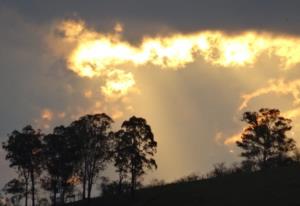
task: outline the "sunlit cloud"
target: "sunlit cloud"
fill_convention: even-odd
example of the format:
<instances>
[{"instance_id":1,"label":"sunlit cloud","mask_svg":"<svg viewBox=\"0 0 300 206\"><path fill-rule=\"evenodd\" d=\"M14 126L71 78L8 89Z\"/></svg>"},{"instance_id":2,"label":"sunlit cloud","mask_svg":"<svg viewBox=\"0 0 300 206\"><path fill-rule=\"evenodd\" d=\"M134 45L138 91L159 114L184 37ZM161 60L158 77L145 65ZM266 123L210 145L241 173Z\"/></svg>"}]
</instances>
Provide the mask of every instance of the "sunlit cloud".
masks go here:
<instances>
[{"instance_id":1,"label":"sunlit cloud","mask_svg":"<svg viewBox=\"0 0 300 206\"><path fill-rule=\"evenodd\" d=\"M41 113L41 119L45 120L46 121L51 121L53 118L53 112L49 109L43 109Z\"/></svg>"},{"instance_id":2,"label":"sunlit cloud","mask_svg":"<svg viewBox=\"0 0 300 206\"><path fill-rule=\"evenodd\" d=\"M242 131L240 132L229 135L227 135L222 132L217 132L214 139L217 144L220 145L232 146L236 144L236 140L237 141L241 140Z\"/></svg>"},{"instance_id":3,"label":"sunlit cloud","mask_svg":"<svg viewBox=\"0 0 300 206\"><path fill-rule=\"evenodd\" d=\"M127 105L128 111L134 110L128 101L128 94L134 91L138 91L138 86L133 74L128 68L138 68L144 66L151 65L158 69L169 70L175 71L186 67L199 59L203 60L207 63L212 65L230 69L234 69L254 67L255 65L262 56L272 59L276 58L279 63L279 67L285 70L291 69L300 63L300 37L279 34L268 32L246 31L239 33L230 34L223 31L203 31L187 34L175 33L164 36L157 35L153 37L147 36L141 38L139 42L132 43L128 41L122 36L124 29L123 23L117 23L113 29L113 33L104 33L98 32L90 28L83 21L65 21L58 25L59 30L68 42L72 42L73 47L66 55L66 60L68 68L80 77L94 79L101 78L100 92L105 96L105 101L117 100ZM282 79L275 79L269 81L267 85L252 92L242 95L242 102L238 110L244 110L250 101L255 98L265 95L271 94L284 95L292 95L295 106L300 103L300 80L289 81ZM227 136L220 132L215 137L216 142L221 142L226 145L233 145L236 141L240 140L241 132ZM124 115L121 109L114 111L110 110L114 118L119 118ZM294 109L286 112L287 116L300 116L298 109ZM94 96L94 91L86 91L83 95L87 98ZM101 102L101 107L92 106L94 110L103 109L103 104L108 102Z\"/></svg>"},{"instance_id":4,"label":"sunlit cloud","mask_svg":"<svg viewBox=\"0 0 300 206\"><path fill-rule=\"evenodd\" d=\"M58 22L55 27L56 33L60 34L56 38L60 39L55 49L64 51L59 55L65 57L67 67L77 75L83 78L92 79L99 82L99 90L85 91L84 97L88 99L97 95L98 91L108 101L120 99L121 101L130 94L138 91L139 86L135 80L134 71L130 71L130 69L151 65L158 69L171 70L176 70L181 69L198 60L203 60L209 64L230 69L235 68L254 67L260 57L277 58L282 69L289 69L300 63L300 38L296 36L290 36L267 32L246 31L239 33L230 34L223 31L203 31L186 34L178 33L170 33L164 36L144 36L134 43L127 41L123 35L124 25L118 21L110 33L105 33L99 32L89 27L82 21L67 20L67 21ZM287 83L282 80L274 80L264 89L243 96L243 102L239 109L244 109L252 98L272 92L290 92L297 100L298 98L293 86L286 91L286 89L277 89L282 87Z\"/></svg>"},{"instance_id":5,"label":"sunlit cloud","mask_svg":"<svg viewBox=\"0 0 300 206\"><path fill-rule=\"evenodd\" d=\"M90 28L82 21L74 21L70 20L61 22L58 24L56 29L61 33L63 38L72 46L65 55L68 68L80 77L93 78L103 78L100 92L108 99L122 98L138 87L132 72L123 70L123 67L135 68L148 65L152 65L157 68L173 70L184 68L189 64L201 59L210 64L228 68L253 67L258 60L263 54L279 60L280 67L284 69L289 69L300 63L300 38L295 36L288 36L265 32L247 31L240 33L231 34L221 31L204 31L187 34L174 33L166 36L142 37L139 43L132 44L131 42L125 40L122 34L124 27L121 23L117 23L113 29L113 33L104 33L98 32ZM243 96L243 102L239 109L245 108L250 100L258 96L272 92L281 93L291 93L298 102L297 88L293 84L289 85L288 89L283 89L286 83L282 80L275 80L270 82L268 87ZM86 92L85 97L89 98L92 93Z\"/></svg>"},{"instance_id":6,"label":"sunlit cloud","mask_svg":"<svg viewBox=\"0 0 300 206\"><path fill-rule=\"evenodd\" d=\"M117 69L110 71L107 75L107 77L105 85L101 87L101 89L103 93L107 97L111 99L116 99L120 97L125 96L129 93L134 86L135 85L135 81L133 77L133 74L129 72L127 73L122 70L118 70Z\"/></svg>"},{"instance_id":7,"label":"sunlit cloud","mask_svg":"<svg viewBox=\"0 0 300 206\"><path fill-rule=\"evenodd\" d=\"M73 21L64 21L57 25L57 31L62 31L65 38L66 39L72 41L76 39L85 29L85 23L82 21L76 21L76 23Z\"/></svg>"},{"instance_id":8,"label":"sunlit cloud","mask_svg":"<svg viewBox=\"0 0 300 206\"><path fill-rule=\"evenodd\" d=\"M100 33L87 28L83 22L70 21L66 21L59 25L60 30L65 33L67 39L73 39L77 42L77 46L70 54L68 58L69 68L80 75L88 77L98 76L115 67L130 63L136 66L151 64L167 69L176 69L184 67L186 64L194 62L196 58L201 57L210 63L226 67L253 65L261 54L265 52L271 56L275 56L279 58L283 68L290 68L300 62L300 38L291 36L276 35L271 33L260 33L253 31L248 31L238 34L231 35L221 31L206 31L190 34L180 34L176 33L165 37L144 37L139 45L134 45L122 39L121 35ZM119 22L114 29L117 32L123 32L123 27Z\"/></svg>"},{"instance_id":9,"label":"sunlit cloud","mask_svg":"<svg viewBox=\"0 0 300 206\"><path fill-rule=\"evenodd\" d=\"M226 138L225 139L224 144L227 145L235 145L237 141L241 140L242 132L241 132L234 134Z\"/></svg>"},{"instance_id":10,"label":"sunlit cloud","mask_svg":"<svg viewBox=\"0 0 300 206\"><path fill-rule=\"evenodd\" d=\"M283 112L283 116L287 118L294 119L299 117L300 115L300 107L296 107L298 108L291 109L287 111Z\"/></svg>"},{"instance_id":11,"label":"sunlit cloud","mask_svg":"<svg viewBox=\"0 0 300 206\"><path fill-rule=\"evenodd\" d=\"M33 121L35 125L34 126L40 129L48 130L50 127L51 123L55 120L56 116L55 112L52 110L48 108L44 108L40 110L40 112L39 116L34 119Z\"/></svg>"},{"instance_id":12,"label":"sunlit cloud","mask_svg":"<svg viewBox=\"0 0 300 206\"><path fill-rule=\"evenodd\" d=\"M279 80L271 80L269 81L267 86L258 89L250 93L242 95L243 100L239 108L239 110L241 110L247 107L248 103L253 99L264 95L270 94L287 95L291 95L293 98L293 102L295 105L300 103L300 79L295 80L289 82L282 79L277 79Z\"/></svg>"}]
</instances>

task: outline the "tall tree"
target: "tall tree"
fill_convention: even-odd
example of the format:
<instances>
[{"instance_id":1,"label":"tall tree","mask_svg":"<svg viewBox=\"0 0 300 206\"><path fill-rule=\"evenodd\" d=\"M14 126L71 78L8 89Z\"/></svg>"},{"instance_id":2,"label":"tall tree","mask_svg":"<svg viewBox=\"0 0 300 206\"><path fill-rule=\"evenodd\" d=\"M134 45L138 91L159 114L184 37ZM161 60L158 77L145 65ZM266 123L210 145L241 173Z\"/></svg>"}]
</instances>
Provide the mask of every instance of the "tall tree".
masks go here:
<instances>
[{"instance_id":1,"label":"tall tree","mask_svg":"<svg viewBox=\"0 0 300 206\"><path fill-rule=\"evenodd\" d=\"M95 180L100 171L104 170L108 161L110 160L111 156L110 152L111 148L110 133L111 135L111 125L114 121L107 115L103 113L102 114L88 115L81 117L79 120L72 122L70 126L77 138L81 140L81 171L83 191L83 199L87 198L90 199L91 195L92 188L95 182ZM85 195L87 191L87 196Z\"/></svg>"},{"instance_id":2,"label":"tall tree","mask_svg":"<svg viewBox=\"0 0 300 206\"><path fill-rule=\"evenodd\" d=\"M292 129L291 123L292 121L280 115L280 111L277 109L272 109L264 108L256 112L244 112L242 120L248 124L244 130L241 136L241 141L237 141L237 146L243 150L241 156L245 158L247 162L252 162L256 167L263 168L273 166L284 163L289 157L289 153L293 151L296 147L295 141L291 138L288 138L286 133Z\"/></svg>"},{"instance_id":3,"label":"tall tree","mask_svg":"<svg viewBox=\"0 0 300 206\"><path fill-rule=\"evenodd\" d=\"M72 134L70 128L62 126L58 127L54 128L53 133L46 135L44 139L44 163L46 170L48 174L48 178L44 178L44 188L47 188L52 191L53 196L52 200L54 205L56 205L57 193L60 193L60 199L62 204L64 204L65 194L71 187L72 189L78 178L76 173L80 156L79 152L81 147L80 143Z\"/></svg>"},{"instance_id":4,"label":"tall tree","mask_svg":"<svg viewBox=\"0 0 300 206\"><path fill-rule=\"evenodd\" d=\"M125 137L125 131L123 130L119 130L119 131L115 133L114 144L114 150L113 155L114 161L114 165L119 176L118 188L118 192L120 195L123 191L123 186L124 182L128 176L129 170L128 172L128 168L130 168L130 158L128 158L129 148L131 144L130 143L130 139Z\"/></svg>"},{"instance_id":5,"label":"tall tree","mask_svg":"<svg viewBox=\"0 0 300 206\"><path fill-rule=\"evenodd\" d=\"M150 169L157 168L156 160L152 158L156 152L157 147L157 143L154 138L151 128L147 123L145 119L133 116L128 120L123 122L121 130L116 133L116 150L115 165L120 175L122 179L128 172L131 176L131 193L133 197L136 189L138 178L146 173L146 169ZM123 180L121 179L120 182Z\"/></svg>"},{"instance_id":6,"label":"tall tree","mask_svg":"<svg viewBox=\"0 0 300 206\"><path fill-rule=\"evenodd\" d=\"M10 199L14 206L15 205L19 205L21 199L24 197L25 193L25 186L24 182L21 181L23 180L16 179L12 179L6 184L2 190L7 194L8 194L12 195Z\"/></svg>"},{"instance_id":7,"label":"tall tree","mask_svg":"<svg viewBox=\"0 0 300 206\"><path fill-rule=\"evenodd\" d=\"M11 133L9 137L8 141L3 143L3 149L7 151L6 159L10 161L10 166L16 168L17 172L24 178L25 186L25 205L27 206L28 198L27 193L28 195L28 186L29 184L28 179L31 183L31 192L32 206L35 206L35 193L36 177L40 174L41 170L42 162L42 144L41 139L43 135L41 134L40 130L34 130L30 125L23 128L21 132L16 130Z\"/></svg>"}]
</instances>

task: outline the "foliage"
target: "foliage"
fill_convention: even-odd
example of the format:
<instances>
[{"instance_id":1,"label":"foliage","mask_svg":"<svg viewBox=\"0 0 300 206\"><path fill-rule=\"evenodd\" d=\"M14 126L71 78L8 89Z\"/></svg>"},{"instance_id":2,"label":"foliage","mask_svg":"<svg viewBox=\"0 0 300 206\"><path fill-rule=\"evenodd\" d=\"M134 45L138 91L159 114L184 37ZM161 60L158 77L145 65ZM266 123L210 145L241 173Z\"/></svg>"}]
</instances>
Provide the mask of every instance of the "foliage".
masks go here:
<instances>
[{"instance_id":1,"label":"foliage","mask_svg":"<svg viewBox=\"0 0 300 206\"><path fill-rule=\"evenodd\" d=\"M122 129L117 132L115 136L116 140L115 163L116 168L120 175L120 177L129 174L131 175L131 192L133 196L138 183L138 178L145 174L146 169L150 169L157 168L156 162L153 158L154 154L156 153L157 143L154 138L151 128L147 123L145 119L133 116L128 120L123 122Z\"/></svg>"},{"instance_id":2,"label":"foliage","mask_svg":"<svg viewBox=\"0 0 300 206\"><path fill-rule=\"evenodd\" d=\"M43 154L44 152L44 164L49 177L45 177L42 182L45 189L52 191L53 195L53 202L55 206L56 200L56 194L60 192L60 199L63 204L64 201L65 193L70 190L77 183L76 170L78 167L78 163L80 159L79 153L80 145L78 141L74 137L70 128L61 126L54 128L53 133L45 136L44 141Z\"/></svg>"},{"instance_id":3,"label":"foliage","mask_svg":"<svg viewBox=\"0 0 300 206\"><path fill-rule=\"evenodd\" d=\"M156 179L152 179L148 185L145 187L157 187L166 185L166 182L165 181L161 179L162 180L158 179L154 178Z\"/></svg>"},{"instance_id":4,"label":"foliage","mask_svg":"<svg viewBox=\"0 0 300 206\"><path fill-rule=\"evenodd\" d=\"M11 201L13 205L19 205L22 198L24 197L25 193L25 183L17 179L13 179L7 183L2 190L7 194L9 194L11 195L10 200Z\"/></svg>"},{"instance_id":5,"label":"foliage","mask_svg":"<svg viewBox=\"0 0 300 206\"><path fill-rule=\"evenodd\" d=\"M79 152L80 152L81 171L80 174L82 178L83 192L83 199L86 199L86 189L87 191L87 198L90 200L92 188L94 184L96 178L99 172L105 169L107 163L111 157L111 143L110 139L111 133L111 125L114 121L107 115L103 113L102 114L88 115L84 116L77 120L71 123L70 127L72 131L75 136L79 141L81 145Z\"/></svg>"},{"instance_id":6,"label":"foliage","mask_svg":"<svg viewBox=\"0 0 300 206\"><path fill-rule=\"evenodd\" d=\"M227 168L224 162L220 162L222 163L218 163L213 165L213 169L210 173L209 176L212 177L220 177L224 176L228 174L230 174L230 169Z\"/></svg>"},{"instance_id":7,"label":"foliage","mask_svg":"<svg viewBox=\"0 0 300 206\"><path fill-rule=\"evenodd\" d=\"M184 176L174 181L174 183L184 183L197 181L202 179L203 178L199 175L195 173L192 173L186 176Z\"/></svg>"},{"instance_id":8,"label":"foliage","mask_svg":"<svg viewBox=\"0 0 300 206\"><path fill-rule=\"evenodd\" d=\"M248 124L244 130L241 137L241 141L237 141L237 146L243 150L241 156L245 158L248 162L252 162L253 164L261 169L262 168L277 166L287 163L290 159L290 154L295 148L295 142L292 138L288 138L286 133L292 129L291 120L283 117L280 115L280 111L277 109L270 109L264 108L259 110L259 112L244 112L242 121Z\"/></svg>"},{"instance_id":9,"label":"foliage","mask_svg":"<svg viewBox=\"0 0 300 206\"><path fill-rule=\"evenodd\" d=\"M24 180L25 184L25 205L27 205L28 183L29 178L31 182L31 193L32 205L35 206L35 191L36 177L41 173L42 165L42 145L41 140L42 136L43 136L39 130L38 131L34 130L30 125L23 128L21 132L16 130L11 133L9 137L8 141L3 143L3 149L7 151L6 159L10 161L10 166L17 169L17 171Z\"/></svg>"},{"instance_id":10,"label":"foliage","mask_svg":"<svg viewBox=\"0 0 300 206\"><path fill-rule=\"evenodd\" d=\"M109 181L109 179L104 177L102 180L100 187L101 187L101 195L102 197L115 196L122 194L126 194L130 192L130 183L125 181L124 181L120 184L122 184L121 188L118 181ZM119 190L121 189L121 191Z\"/></svg>"},{"instance_id":11,"label":"foliage","mask_svg":"<svg viewBox=\"0 0 300 206\"><path fill-rule=\"evenodd\" d=\"M53 206L59 198L61 204L67 203L67 198L71 199L75 199L74 191L78 183L82 183L82 197L90 199L92 188L101 172L105 169L112 159L119 175L119 181L103 181L101 185L102 187L103 195L113 195L130 192L133 194L136 189L142 186L139 181L148 169L156 169L157 165L153 157L156 152L157 144L154 138L151 128L143 118L132 117L128 120L123 122L121 130L115 133L113 132L111 126L113 121L107 114L102 114L86 115L73 122L68 126L59 126L54 128L52 132L46 135L42 134L40 130L34 130L30 125L25 127L20 131L15 130L9 136L8 140L2 144L7 153L5 158L10 161L10 166L16 169L19 175L19 179L14 179L7 184L4 189L7 193L13 194L12 202L18 204L23 196L25 199L25 205L28 206L28 199L29 191L31 191L32 206L35 206L36 199L36 184L40 183L41 188L52 193L49 198L53 200ZM38 204L49 204L45 199L39 200ZM157 184L163 184L163 182L157 182Z\"/></svg>"},{"instance_id":12,"label":"foliage","mask_svg":"<svg viewBox=\"0 0 300 206\"><path fill-rule=\"evenodd\" d=\"M11 180L6 184L2 190L7 194L22 194L22 196L25 192L25 183L17 179L13 179Z\"/></svg>"}]
</instances>

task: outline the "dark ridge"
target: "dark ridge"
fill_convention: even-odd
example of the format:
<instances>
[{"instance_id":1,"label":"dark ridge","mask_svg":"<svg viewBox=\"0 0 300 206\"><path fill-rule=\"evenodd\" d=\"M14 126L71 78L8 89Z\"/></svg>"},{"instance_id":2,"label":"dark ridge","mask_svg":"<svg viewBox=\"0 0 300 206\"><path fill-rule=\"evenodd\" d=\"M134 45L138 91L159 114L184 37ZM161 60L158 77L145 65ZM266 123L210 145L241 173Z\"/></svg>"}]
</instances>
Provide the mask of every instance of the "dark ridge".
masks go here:
<instances>
[{"instance_id":1,"label":"dark ridge","mask_svg":"<svg viewBox=\"0 0 300 206\"><path fill-rule=\"evenodd\" d=\"M96 198L91 200L89 204L91 206L150 206L194 206L198 205L205 206L256 206L260 205L285 206L295 206L300 205L300 200L299 196L300 192L300 166L288 166L290 167L277 168L251 173L242 173L227 175L226 176L183 183L176 183L150 188L140 189L137 193L135 200L133 200L129 197L125 196L117 197ZM68 204L70 206L81 206L88 205L88 202L79 201L74 203Z\"/></svg>"}]
</instances>

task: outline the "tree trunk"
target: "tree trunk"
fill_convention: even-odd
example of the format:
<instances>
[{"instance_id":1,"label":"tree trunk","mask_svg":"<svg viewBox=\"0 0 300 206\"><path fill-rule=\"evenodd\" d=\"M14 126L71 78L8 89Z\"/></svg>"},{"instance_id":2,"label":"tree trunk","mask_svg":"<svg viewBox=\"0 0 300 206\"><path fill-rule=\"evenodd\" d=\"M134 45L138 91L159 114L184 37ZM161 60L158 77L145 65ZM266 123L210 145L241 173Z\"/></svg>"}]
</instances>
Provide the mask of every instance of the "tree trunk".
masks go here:
<instances>
[{"instance_id":1,"label":"tree trunk","mask_svg":"<svg viewBox=\"0 0 300 206\"><path fill-rule=\"evenodd\" d=\"M132 167L131 176L131 195L133 199L135 195L135 184L136 180L134 179L136 179L135 174L133 170L133 169Z\"/></svg>"},{"instance_id":2,"label":"tree trunk","mask_svg":"<svg viewBox=\"0 0 300 206\"><path fill-rule=\"evenodd\" d=\"M87 177L88 175L87 180L88 178L87 184L88 182L88 200L92 199L91 198L91 193L94 181L94 177L96 176L96 159L94 156L94 160L90 166L88 172L89 170Z\"/></svg>"},{"instance_id":3,"label":"tree trunk","mask_svg":"<svg viewBox=\"0 0 300 206\"><path fill-rule=\"evenodd\" d=\"M56 206L56 198L57 200L56 195L56 190L53 195L53 206Z\"/></svg>"},{"instance_id":4,"label":"tree trunk","mask_svg":"<svg viewBox=\"0 0 300 206\"><path fill-rule=\"evenodd\" d=\"M132 176L131 181L131 195L133 199L135 195L135 178L136 177Z\"/></svg>"},{"instance_id":5,"label":"tree trunk","mask_svg":"<svg viewBox=\"0 0 300 206\"><path fill-rule=\"evenodd\" d=\"M266 169L267 165L267 155L266 151L263 151L263 164L262 162L263 169Z\"/></svg>"},{"instance_id":6,"label":"tree trunk","mask_svg":"<svg viewBox=\"0 0 300 206\"><path fill-rule=\"evenodd\" d=\"M86 199L86 180L87 182L86 177L86 172L87 174L86 170L87 172L86 163L84 162L83 178L82 187L82 198L83 200Z\"/></svg>"},{"instance_id":7,"label":"tree trunk","mask_svg":"<svg viewBox=\"0 0 300 206\"><path fill-rule=\"evenodd\" d=\"M57 186L55 183L53 190L53 201L52 199L53 203L53 206L56 206L56 202L57 196L56 198L57 194Z\"/></svg>"},{"instance_id":8,"label":"tree trunk","mask_svg":"<svg viewBox=\"0 0 300 206\"><path fill-rule=\"evenodd\" d=\"M65 201L65 190L63 187L60 197L60 201L61 205L64 205Z\"/></svg>"},{"instance_id":9,"label":"tree trunk","mask_svg":"<svg viewBox=\"0 0 300 206\"><path fill-rule=\"evenodd\" d=\"M29 182L28 184L28 178L25 178L25 206L28 206L28 186Z\"/></svg>"},{"instance_id":10,"label":"tree trunk","mask_svg":"<svg viewBox=\"0 0 300 206\"><path fill-rule=\"evenodd\" d=\"M33 168L30 173L31 177L31 190L32 202L32 206L35 206L35 184L34 173Z\"/></svg>"},{"instance_id":11,"label":"tree trunk","mask_svg":"<svg viewBox=\"0 0 300 206\"><path fill-rule=\"evenodd\" d=\"M92 187L93 185L93 180L91 176L88 181L88 195L87 199L90 200L91 196Z\"/></svg>"},{"instance_id":12,"label":"tree trunk","mask_svg":"<svg viewBox=\"0 0 300 206\"><path fill-rule=\"evenodd\" d=\"M82 187L82 199L84 200L86 197L86 177L84 174L83 178Z\"/></svg>"},{"instance_id":13,"label":"tree trunk","mask_svg":"<svg viewBox=\"0 0 300 206\"><path fill-rule=\"evenodd\" d=\"M120 173L119 179L118 192L119 195L123 194L122 193L122 183L123 179Z\"/></svg>"}]
</instances>

